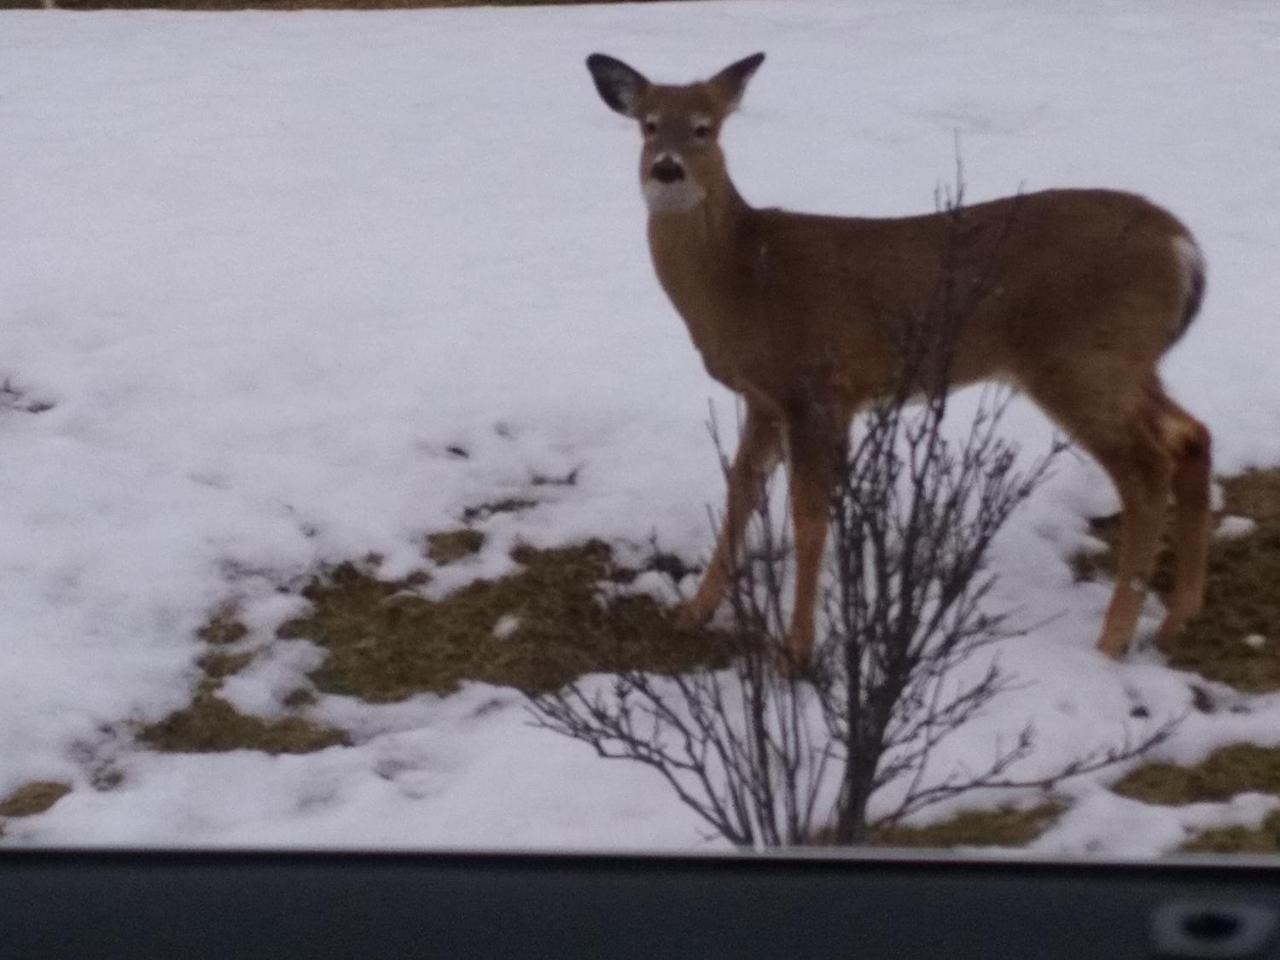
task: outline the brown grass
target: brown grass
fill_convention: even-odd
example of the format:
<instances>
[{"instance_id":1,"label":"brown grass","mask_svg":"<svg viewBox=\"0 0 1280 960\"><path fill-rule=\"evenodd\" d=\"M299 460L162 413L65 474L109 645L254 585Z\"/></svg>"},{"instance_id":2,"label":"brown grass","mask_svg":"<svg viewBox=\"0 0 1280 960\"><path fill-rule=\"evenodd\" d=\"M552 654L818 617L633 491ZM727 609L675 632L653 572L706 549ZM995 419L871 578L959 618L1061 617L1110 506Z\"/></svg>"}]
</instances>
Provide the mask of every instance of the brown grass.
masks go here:
<instances>
[{"instance_id":1,"label":"brown grass","mask_svg":"<svg viewBox=\"0 0 1280 960\"><path fill-rule=\"evenodd\" d=\"M1269 815L1258 829L1239 827L1216 828L1202 832L1183 846L1182 851L1227 854L1234 853L1257 854L1274 854L1280 852L1280 810Z\"/></svg>"},{"instance_id":2,"label":"brown grass","mask_svg":"<svg viewBox=\"0 0 1280 960\"><path fill-rule=\"evenodd\" d=\"M14 818L32 816L44 813L72 790L71 786L65 783L49 781L33 781L23 785L0 801L0 816Z\"/></svg>"},{"instance_id":3,"label":"brown grass","mask_svg":"<svg viewBox=\"0 0 1280 960\"><path fill-rule=\"evenodd\" d=\"M520 566L510 575L492 580L479 579L438 600L423 598L408 581L380 580L353 564L343 564L313 579L301 593L313 604L310 613L281 626L280 636L310 639L327 650L326 660L310 677L321 691L355 696L370 702L396 701L422 692L449 693L468 680L532 690L554 690L585 673L637 667L658 672L680 672L717 659L717 636L710 632L683 634L673 628L669 610L648 596L634 595L601 600L600 587L629 582L639 572L615 565L610 547L598 540L552 549L517 548L511 556Z\"/></svg>"},{"instance_id":4,"label":"brown grass","mask_svg":"<svg viewBox=\"0 0 1280 960\"><path fill-rule=\"evenodd\" d=\"M661 672L683 671L719 658L717 633L676 633L668 610L648 596L618 596L604 601L600 590L631 582L640 571L615 565L610 548L599 540L548 550L519 547L511 555L520 566L507 577L473 582L440 599L428 600L418 590L432 578L421 569L395 581L376 578L377 557L344 563L312 578L301 592L313 605L306 615L281 625L279 636L308 638L327 650L326 659L304 684L284 698L285 717L265 718L242 714L220 694L224 682L250 665L256 651L242 642L250 636L232 603L217 609L197 633L207 649L197 662L201 673L189 705L137 731L138 739L154 751L209 752L248 749L276 754L309 752L351 742L344 731L314 723L306 715L320 691L352 695L371 703L399 700L420 692L449 693L465 681L479 681L531 690L554 689L585 673L634 667ZM438 565L455 563L478 552L486 542L483 532L467 527L430 534L425 541L426 554ZM680 576L691 569L671 555L656 554L646 568ZM484 515L527 508L525 500L479 505Z\"/></svg>"},{"instance_id":5,"label":"brown grass","mask_svg":"<svg viewBox=\"0 0 1280 960\"><path fill-rule=\"evenodd\" d=\"M427 536L427 555L435 564L446 565L476 554L481 550L485 541L485 535L481 532L468 527L454 530L434 533Z\"/></svg>"},{"instance_id":6,"label":"brown grass","mask_svg":"<svg viewBox=\"0 0 1280 960\"><path fill-rule=\"evenodd\" d=\"M1148 764L1135 770L1112 787L1116 793L1148 803L1162 805L1184 805L1196 802L1224 802L1241 793L1252 792L1280 794L1280 748L1266 748L1242 742L1216 750L1201 764L1189 768L1161 763ZM1199 834L1182 847L1183 851L1227 853L1280 853L1280 812L1273 814L1257 829L1242 827L1215 828Z\"/></svg>"},{"instance_id":7,"label":"brown grass","mask_svg":"<svg viewBox=\"0 0 1280 960\"><path fill-rule=\"evenodd\" d=\"M248 634L248 629L238 618L237 610L234 604L228 604L219 608L211 615L209 620L197 630L197 638L207 644L215 646L224 646L236 643L244 639Z\"/></svg>"},{"instance_id":8,"label":"brown grass","mask_svg":"<svg viewBox=\"0 0 1280 960\"><path fill-rule=\"evenodd\" d=\"M899 826L877 830L872 837L873 846L888 847L941 849L964 846L1022 847L1039 837L1061 817L1065 808L1055 803L1047 803L1027 810L1007 809L991 811L971 811L963 812L948 820L922 827Z\"/></svg>"},{"instance_id":9,"label":"brown grass","mask_svg":"<svg viewBox=\"0 0 1280 960\"><path fill-rule=\"evenodd\" d=\"M190 706L140 730L139 739L153 750L184 753L221 752L243 749L255 750L273 754L314 752L332 746L349 744L351 740L345 732L315 724L301 717L291 716L278 719L268 719L242 714L226 701L213 693L199 692Z\"/></svg>"},{"instance_id":10,"label":"brown grass","mask_svg":"<svg viewBox=\"0 0 1280 960\"><path fill-rule=\"evenodd\" d=\"M140 741L153 750L184 753L221 752L242 749L257 750L272 754L310 752L350 742L345 731L319 725L298 714L270 719L242 714L218 694L225 680L247 667L254 657L253 651L225 649L248 636L248 630L236 617L234 606L226 606L215 612L197 634L210 648L196 663L202 672L190 704L155 723L141 727L137 734ZM284 705L298 711L310 704L297 699Z\"/></svg>"},{"instance_id":11,"label":"brown grass","mask_svg":"<svg viewBox=\"0 0 1280 960\"><path fill-rule=\"evenodd\" d=\"M1244 792L1268 792L1280 795L1280 748L1266 748L1247 743L1229 745L1216 751L1202 763L1193 767L1183 767L1162 763L1148 764L1134 770L1112 787L1115 793L1152 804L1181 805L1203 801L1222 802Z\"/></svg>"}]
</instances>

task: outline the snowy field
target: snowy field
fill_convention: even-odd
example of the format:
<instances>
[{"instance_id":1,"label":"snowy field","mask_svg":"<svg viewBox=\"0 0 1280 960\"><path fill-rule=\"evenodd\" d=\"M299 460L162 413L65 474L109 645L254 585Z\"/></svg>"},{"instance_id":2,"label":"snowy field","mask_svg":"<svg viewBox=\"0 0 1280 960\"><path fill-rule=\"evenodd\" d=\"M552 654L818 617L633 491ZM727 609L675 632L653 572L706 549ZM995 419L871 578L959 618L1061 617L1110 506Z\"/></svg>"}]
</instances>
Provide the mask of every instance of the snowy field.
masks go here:
<instances>
[{"instance_id":1,"label":"snowy field","mask_svg":"<svg viewBox=\"0 0 1280 960\"><path fill-rule=\"evenodd\" d=\"M0 421L0 796L34 779L74 786L47 814L6 823L6 843L715 849L657 776L530 727L518 694L492 686L376 707L327 695L314 715L351 731L355 744L300 756L159 754L138 748L128 731L187 704L198 675L196 628L230 598L262 644L300 605L275 590L330 562L380 552L389 575L420 567L423 534L453 526L467 504L529 493L531 476L580 470L577 486L538 488L538 509L492 518L485 553L436 580L437 588L504 571L515 539L548 546L592 535L700 555L711 545L705 507L721 498L720 472L706 433L708 403L731 425L733 398L711 382L650 271L636 174L637 132L600 103L581 61L596 49L624 58L658 80L693 80L760 48L769 54L724 138L734 177L750 203L853 214L896 215L933 209L935 187L953 177L953 141L960 134L970 201L1052 186L1108 186L1142 192L1172 209L1195 230L1211 264L1206 308L1164 367L1172 393L1214 429L1220 470L1280 463L1280 214L1280 8L1269 2L1166 2L745 0L723 3L371 13L215 14L10 12L0 15ZM1135 704L1159 719L1189 711L1189 680L1142 652L1117 665L1092 650L1110 587L1074 584L1065 558L1087 541L1086 517L1115 510L1109 483L1093 465L1070 455L997 544L998 600L1041 627L1001 649L1003 666L1027 683L969 731L956 756L982 757L1032 719L1041 745L1026 775L1139 730ZM1119 771L1065 785L1075 804L1034 851L1151 856L1178 846L1191 826L1257 822L1280 801L1259 795L1176 810L1148 807L1104 791ZM1224 742L1280 743L1280 698L1259 696L1213 716L1193 712L1158 756L1191 763ZM318 654L307 642L277 642L225 691L241 710L269 716ZM1047 449L1052 431L1036 411L1017 405L1007 424L1030 453ZM95 773L109 766L123 778L114 789L95 789ZM1159 622L1153 600L1142 631Z\"/></svg>"}]
</instances>

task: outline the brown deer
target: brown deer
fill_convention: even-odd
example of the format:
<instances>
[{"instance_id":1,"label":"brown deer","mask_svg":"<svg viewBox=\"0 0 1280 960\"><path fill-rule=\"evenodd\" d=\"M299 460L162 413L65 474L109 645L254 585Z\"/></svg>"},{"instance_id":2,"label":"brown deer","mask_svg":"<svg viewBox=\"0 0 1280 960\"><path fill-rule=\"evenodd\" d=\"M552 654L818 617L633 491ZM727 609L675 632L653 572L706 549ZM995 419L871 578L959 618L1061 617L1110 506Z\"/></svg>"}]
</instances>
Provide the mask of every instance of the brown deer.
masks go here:
<instances>
[{"instance_id":1,"label":"brown deer","mask_svg":"<svg viewBox=\"0 0 1280 960\"><path fill-rule=\"evenodd\" d=\"M597 90L609 108L640 123L640 180L648 211L648 242L658 280L682 317L710 375L743 397L746 408L739 447L728 474L728 499L716 548L695 596L679 612L682 626L702 624L714 614L726 590L746 523L772 470L786 455L797 575L788 646L793 662L805 663L812 649L817 591L839 448L832 425L846 441L853 416L862 407L893 392L899 364L892 324L922 312L943 282L945 236L960 216L967 238L946 267L960 283L995 274L964 320L950 364L951 385L996 378L1016 385L1098 462L1114 481L1124 513L1115 587L1097 647L1115 659L1126 653L1143 606L1171 491L1175 506L1175 583L1158 639L1172 639L1201 608L1209 533L1210 435L1205 427L1167 396L1157 373L1158 360L1182 335L1199 309L1205 283L1205 263L1189 230L1173 216L1140 196L1106 190L1049 190L911 218L878 219L813 215L748 206L730 179L717 136L765 56L761 52L729 66L706 81L685 85L656 85L619 60L597 53L586 59Z\"/></svg>"}]
</instances>

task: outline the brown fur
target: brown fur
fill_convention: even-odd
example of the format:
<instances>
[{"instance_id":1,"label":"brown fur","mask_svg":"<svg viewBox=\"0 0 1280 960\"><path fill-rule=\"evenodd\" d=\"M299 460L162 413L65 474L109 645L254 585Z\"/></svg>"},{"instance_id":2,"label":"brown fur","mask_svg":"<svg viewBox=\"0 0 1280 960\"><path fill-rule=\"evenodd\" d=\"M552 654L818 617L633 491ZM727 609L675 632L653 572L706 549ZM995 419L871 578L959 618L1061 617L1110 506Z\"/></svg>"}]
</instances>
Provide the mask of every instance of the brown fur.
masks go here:
<instances>
[{"instance_id":1,"label":"brown fur","mask_svg":"<svg viewBox=\"0 0 1280 960\"><path fill-rule=\"evenodd\" d=\"M725 520L709 570L683 615L689 624L710 618L722 598L744 528L765 479L785 448L789 463L798 582L789 644L794 658L808 658L835 459L832 429L845 432L858 409L892 389L897 361L893 325L924 312L945 281L972 292L952 369L955 384L997 377L1017 384L1109 472L1126 515L1117 585L1097 646L1112 657L1124 654L1136 626L1152 567L1166 499L1175 495L1178 580L1161 634L1175 634L1200 607L1208 537L1209 431L1164 395L1156 364L1194 315L1203 291L1203 266L1188 229L1169 213L1136 195L1104 190L1054 190L968 206L957 212L893 219L831 217L752 208L737 194L715 137L763 55L736 63L708 81L686 86L656 86L619 62L596 54L587 61L607 104L642 123L641 180L656 189L655 161L674 157L702 199L682 209L651 208L647 235L658 279L685 322L710 374L745 398L748 414L732 471Z\"/></svg>"}]
</instances>

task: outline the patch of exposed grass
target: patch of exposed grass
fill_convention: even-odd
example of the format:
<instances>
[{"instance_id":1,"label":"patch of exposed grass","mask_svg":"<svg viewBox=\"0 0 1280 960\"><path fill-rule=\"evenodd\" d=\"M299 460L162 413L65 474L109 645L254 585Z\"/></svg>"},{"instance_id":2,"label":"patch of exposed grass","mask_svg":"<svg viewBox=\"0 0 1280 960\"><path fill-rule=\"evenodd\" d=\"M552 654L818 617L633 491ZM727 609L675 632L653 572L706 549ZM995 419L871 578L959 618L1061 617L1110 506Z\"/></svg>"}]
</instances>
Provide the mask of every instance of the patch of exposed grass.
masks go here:
<instances>
[{"instance_id":1,"label":"patch of exposed grass","mask_svg":"<svg viewBox=\"0 0 1280 960\"><path fill-rule=\"evenodd\" d=\"M601 586L630 582L639 572L615 566L609 546L593 541L550 551L521 547L512 552L520 567L507 577L472 582L439 601L427 600L415 590L430 579L422 570L395 581L376 579L376 559L343 564L315 578L301 591L313 604L311 613L282 625L279 636L308 638L326 649L328 656L310 678L319 690L352 695L374 703L398 700L419 692L448 693L467 679L539 690L555 689L583 673L636 667L672 673L717 660L715 633L677 634L666 609L647 596L624 596L602 601ZM247 749L276 753L308 752L350 742L346 732L314 723L300 714L271 719L242 714L219 693L224 681L249 665L255 653L234 646L250 634L231 605L218 609L197 633L208 649L198 661L201 673L190 705L138 731L140 741L156 751L207 752ZM452 563L481 549L483 533L467 528L430 535L426 550L436 563ZM315 702L315 692L302 686L284 699L285 708L299 713ZM677 558L660 554L647 569L687 572ZM489 513L525 508L532 501L501 501L478 508Z\"/></svg>"},{"instance_id":2,"label":"patch of exposed grass","mask_svg":"<svg viewBox=\"0 0 1280 960\"><path fill-rule=\"evenodd\" d=\"M458 561L479 552L485 541L485 536L482 532L469 528L462 528L454 530L432 533L427 538L427 556L435 563L444 565Z\"/></svg>"},{"instance_id":3,"label":"patch of exposed grass","mask_svg":"<svg viewBox=\"0 0 1280 960\"><path fill-rule=\"evenodd\" d=\"M190 705L138 730L139 740L156 751L189 753L220 752L242 749L257 750L273 754L310 752L351 742L344 731L319 725L299 716L269 719L242 714L218 694L226 679L244 669L253 660L253 652L233 652L223 648L246 637L249 630L235 618L234 608L218 610L196 634L211 647L196 663L202 672ZM301 703L285 704L290 707L300 707Z\"/></svg>"},{"instance_id":4,"label":"patch of exposed grass","mask_svg":"<svg viewBox=\"0 0 1280 960\"><path fill-rule=\"evenodd\" d=\"M1150 763L1135 769L1111 787L1115 793L1150 804L1180 806L1198 802L1225 802L1242 793L1259 792L1280 795L1280 747L1264 747L1249 743L1238 743L1215 750L1202 764L1186 767L1165 763ZM1201 832L1180 849L1191 852L1244 853L1280 853L1280 812L1271 814L1260 828L1235 827L1217 828Z\"/></svg>"},{"instance_id":5,"label":"patch of exposed grass","mask_svg":"<svg viewBox=\"0 0 1280 960\"><path fill-rule=\"evenodd\" d=\"M192 705L140 730L139 739L156 751L192 753L221 752L242 749L257 750L272 754L312 752L336 745L346 745L351 742L345 732L320 726L300 717L268 719L242 714L226 701L213 693L197 693Z\"/></svg>"},{"instance_id":6,"label":"patch of exposed grass","mask_svg":"<svg viewBox=\"0 0 1280 960\"><path fill-rule=\"evenodd\" d=\"M1215 538L1211 543L1204 610L1165 651L1171 666L1196 673L1251 693L1280 690L1280 593L1274 586L1280 582L1280 469L1255 470L1222 480L1226 514L1250 517L1258 525L1251 532L1232 538ZM1107 552L1076 556L1071 563L1079 579L1094 579L1112 573L1119 532L1119 517L1091 520L1094 534L1108 544ZM1171 589L1173 576L1172 555L1167 540L1162 546L1153 582L1154 589L1166 594ZM1247 637L1262 638L1253 645L1244 641Z\"/></svg>"},{"instance_id":7,"label":"patch of exposed grass","mask_svg":"<svg viewBox=\"0 0 1280 960\"><path fill-rule=\"evenodd\" d=\"M253 660L253 654L248 652L235 654L221 651L213 651L200 658L197 663L205 675L206 680L218 685L228 677L244 669Z\"/></svg>"},{"instance_id":8,"label":"patch of exposed grass","mask_svg":"<svg viewBox=\"0 0 1280 960\"><path fill-rule=\"evenodd\" d=\"M309 706L314 705L318 699L314 691L305 687L301 687L293 690L283 698L282 702L285 707L292 709L300 709Z\"/></svg>"},{"instance_id":9,"label":"patch of exposed grass","mask_svg":"<svg viewBox=\"0 0 1280 960\"><path fill-rule=\"evenodd\" d=\"M375 702L396 701L421 692L448 693L465 681L478 681L530 690L555 690L584 673L634 668L674 673L719 660L716 633L676 633L668 610L642 594L601 600L600 585L630 582L637 572L616 566L608 544L593 541L554 549L517 548L511 556L521 566L504 578L475 581L437 601L414 594L407 582L379 580L348 563L312 580L302 594L314 604L309 614L281 625L280 636L308 638L328 651L327 660L310 676L319 689Z\"/></svg>"},{"instance_id":10,"label":"patch of exposed grass","mask_svg":"<svg viewBox=\"0 0 1280 960\"><path fill-rule=\"evenodd\" d=\"M942 849L963 846L1022 847L1033 841L1053 825L1064 812L1065 808L1055 803L1046 803L1030 809L1007 809L992 811L971 811L963 812L948 820L922 827L902 826L883 828L874 832L871 842L874 846L889 847Z\"/></svg>"},{"instance_id":11,"label":"patch of exposed grass","mask_svg":"<svg viewBox=\"0 0 1280 960\"><path fill-rule=\"evenodd\" d=\"M217 646L234 644L248 636L248 629L237 617L237 612L234 605L226 605L215 611L208 621L197 630L197 636L202 642Z\"/></svg>"},{"instance_id":12,"label":"patch of exposed grass","mask_svg":"<svg viewBox=\"0 0 1280 960\"><path fill-rule=\"evenodd\" d=\"M1185 852L1219 853L1273 854L1280 851L1280 810L1269 815L1260 827L1255 829L1240 826L1212 829L1200 833L1181 848Z\"/></svg>"},{"instance_id":13,"label":"patch of exposed grass","mask_svg":"<svg viewBox=\"0 0 1280 960\"><path fill-rule=\"evenodd\" d=\"M1203 801L1221 802L1243 792L1268 792L1280 795L1280 748L1268 748L1246 743L1227 746L1216 751L1201 764L1193 767L1182 767L1164 763L1147 764L1134 770L1112 787L1115 793L1148 803L1164 805L1182 805Z\"/></svg>"},{"instance_id":14,"label":"patch of exposed grass","mask_svg":"<svg viewBox=\"0 0 1280 960\"><path fill-rule=\"evenodd\" d=\"M1237 476L1223 479L1226 513L1249 516L1259 524L1280 522L1280 468L1248 470Z\"/></svg>"},{"instance_id":15,"label":"patch of exposed grass","mask_svg":"<svg viewBox=\"0 0 1280 960\"><path fill-rule=\"evenodd\" d=\"M0 801L0 816L14 818L38 815L47 811L73 789L69 784L51 781L33 781L23 785Z\"/></svg>"}]
</instances>

